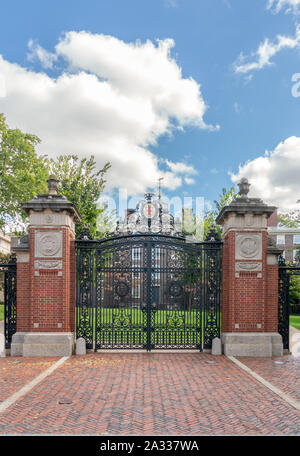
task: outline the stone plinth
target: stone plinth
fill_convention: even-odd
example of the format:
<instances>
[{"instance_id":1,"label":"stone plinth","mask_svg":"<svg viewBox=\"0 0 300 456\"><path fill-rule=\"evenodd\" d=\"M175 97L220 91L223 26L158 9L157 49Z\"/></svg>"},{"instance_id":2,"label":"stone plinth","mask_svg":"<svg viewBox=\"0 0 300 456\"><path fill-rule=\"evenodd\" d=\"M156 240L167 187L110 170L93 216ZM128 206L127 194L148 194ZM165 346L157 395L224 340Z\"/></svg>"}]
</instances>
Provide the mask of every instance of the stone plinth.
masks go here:
<instances>
[{"instance_id":1,"label":"stone plinth","mask_svg":"<svg viewBox=\"0 0 300 456\"><path fill-rule=\"evenodd\" d=\"M0 333L0 358L3 357L7 356L6 355L5 343L5 339L4 335Z\"/></svg>"},{"instance_id":2,"label":"stone plinth","mask_svg":"<svg viewBox=\"0 0 300 456\"><path fill-rule=\"evenodd\" d=\"M12 336L11 351L11 356L71 356L74 350L74 333L57 333L45 332L41 333L37 332L33 333L27 332L18 332Z\"/></svg>"},{"instance_id":3,"label":"stone plinth","mask_svg":"<svg viewBox=\"0 0 300 456\"><path fill-rule=\"evenodd\" d=\"M224 354L227 356L270 357L275 356L283 356L283 350L282 337L277 333L266 333L248 332L240 333L236 332L234 333L222 333L221 338Z\"/></svg>"}]
</instances>

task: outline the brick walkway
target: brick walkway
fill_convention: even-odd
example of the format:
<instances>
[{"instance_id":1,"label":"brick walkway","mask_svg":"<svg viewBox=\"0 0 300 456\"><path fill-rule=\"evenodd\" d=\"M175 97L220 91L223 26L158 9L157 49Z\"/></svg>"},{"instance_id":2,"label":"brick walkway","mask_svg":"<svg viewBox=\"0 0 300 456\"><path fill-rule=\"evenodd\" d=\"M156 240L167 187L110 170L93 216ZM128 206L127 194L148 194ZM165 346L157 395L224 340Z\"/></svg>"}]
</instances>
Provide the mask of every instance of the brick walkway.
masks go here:
<instances>
[{"instance_id":1,"label":"brick walkway","mask_svg":"<svg viewBox=\"0 0 300 456\"><path fill-rule=\"evenodd\" d=\"M122 435L260 435L300 435L300 413L295 409L239 368L224 356L214 357L208 354L190 353L125 353L112 353L90 354L83 357L72 357L28 393L0 415L0 434L80 434L93 435L97 434ZM293 395L297 390L296 381L299 385L299 363L295 358L284 356L285 365L273 365L271 359L247 360L247 365L256 369L259 374L268 376L267 380L271 382L283 377L283 369L287 368L286 392ZM41 358L8 358L0 360L0 366L8 366L12 361L19 360L26 365L24 371L27 371L28 379L37 375L38 370L33 372L41 362L49 363ZM67 404L58 404L63 398L73 402ZM288 384L295 384L292 388L288 389Z\"/></svg>"},{"instance_id":2,"label":"brick walkway","mask_svg":"<svg viewBox=\"0 0 300 456\"><path fill-rule=\"evenodd\" d=\"M0 358L0 403L16 392L26 384L28 383L53 364L58 358L51 357L47 358L34 358L28 357L20 358L8 357L6 358Z\"/></svg>"},{"instance_id":3,"label":"brick walkway","mask_svg":"<svg viewBox=\"0 0 300 456\"><path fill-rule=\"evenodd\" d=\"M251 369L278 388L296 400L300 402L300 357L285 356L282 358L276 358L272 359L268 358L258 358L238 357L237 359L246 365Z\"/></svg>"}]
</instances>

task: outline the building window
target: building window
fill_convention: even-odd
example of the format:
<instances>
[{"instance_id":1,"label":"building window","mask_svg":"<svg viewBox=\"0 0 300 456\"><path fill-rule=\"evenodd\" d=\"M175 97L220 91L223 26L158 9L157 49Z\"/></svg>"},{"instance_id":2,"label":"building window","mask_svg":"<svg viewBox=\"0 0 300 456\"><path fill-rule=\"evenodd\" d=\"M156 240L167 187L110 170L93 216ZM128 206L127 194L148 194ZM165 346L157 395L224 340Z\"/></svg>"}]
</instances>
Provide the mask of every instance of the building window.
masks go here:
<instances>
[{"instance_id":1,"label":"building window","mask_svg":"<svg viewBox=\"0 0 300 456\"><path fill-rule=\"evenodd\" d=\"M296 244L300 244L300 235L294 235L293 243Z\"/></svg>"},{"instance_id":2,"label":"building window","mask_svg":"<svg viewBox=\"0 0 300 456\"><path fill-rule=\"evenodd\" d=\"M160 279L160 273L158 272L154 272L152 276L153 277L153 281L156 283L158 283Z\"/></svg>"},{"instance_id":3,"label":"building window","mask_svg":"<svg viewBox=\"0 0 300 456\"><path fill-rule=\"evenodd\" d=\"M135 298L140 298L140 284L136 284L132 286L132 297Z\"/></svg>"},{"instance_id":4,"label":"building window","mask_svg":"<svg viewBox=\"0 0 300 456\"><path fill-rule=\"evenodd\" d=\"M300 249L298 248L299 249L294 249L293 252L293 262L294 262L298 263L300 260Z\"/></svg>"},{"instance_id":5,"label":"building window","mask_svg":"<svg viewBox=\"0 0 300 456\"><path fill-rule=\"evenodd\" d=\"M277 235L277 244L285 244L285 235Z\"/></svg>"},{"instance_id":6,"label":"building window","mask_svg":"<svg viewBox=\"0 0 300 456\"><path fill-rule=\"evenodd\" d=\"M132 259L135 260L140 260L140 248L133 248L132 251Z\"/></svg>"}]
</instances>

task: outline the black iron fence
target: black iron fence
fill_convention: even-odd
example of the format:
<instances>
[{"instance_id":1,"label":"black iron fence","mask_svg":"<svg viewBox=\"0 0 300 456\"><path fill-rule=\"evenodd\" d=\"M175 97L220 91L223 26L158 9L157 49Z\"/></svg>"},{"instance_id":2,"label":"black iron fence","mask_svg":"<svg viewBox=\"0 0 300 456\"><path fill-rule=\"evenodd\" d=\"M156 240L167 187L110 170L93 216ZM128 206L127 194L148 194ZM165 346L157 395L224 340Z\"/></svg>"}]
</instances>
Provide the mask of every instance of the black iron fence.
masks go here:
<instances>
[{"instance_id":1,"label":"black iron fence","mask_svg":"<svg viewBox=\"0 0 300 456\"><path fill-rule=\"evenodd\" d=\"M5 348L10 348L13 334L16 332L16 313L17 309L16 304L17 280L17 270L16 257L13 255L10 260L6 263L0 263L0 275L2 275L3 280L2 282L3 286L4 308L4 324L5 344Z\"/></svg>"},{"instance_id":2,"label":"black iron fence","mask_svg":"<svg viewBox=\"0 0 300 456\"><path fill-rule=\"evenodd\" d=\"M291 313L295 312L294 308L290 302L290 293L291 277L296 276L300 276L300 266L290 265L286 265L283 257L279 257L279 274L278 281L279 279L278 290L278 331L282 336L284 349L289 349L289 318Z\"/></svg>"}]
</instances>

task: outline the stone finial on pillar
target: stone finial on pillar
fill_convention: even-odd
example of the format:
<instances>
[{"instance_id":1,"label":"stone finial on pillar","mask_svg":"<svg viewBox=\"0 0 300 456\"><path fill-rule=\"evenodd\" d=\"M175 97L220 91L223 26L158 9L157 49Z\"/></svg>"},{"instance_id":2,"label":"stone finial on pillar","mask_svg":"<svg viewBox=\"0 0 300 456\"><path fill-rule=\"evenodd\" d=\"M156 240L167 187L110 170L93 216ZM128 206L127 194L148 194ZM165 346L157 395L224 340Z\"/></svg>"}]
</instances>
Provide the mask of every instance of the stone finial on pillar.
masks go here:
<instances>
[{"instance_id":1,"label":"stone finial on pillar","mask_svg":"<svg viewBox=\"0 0 300 456\"><path fill-rule=\"evenodd\" d=\"M17 273L18 288L17 293L17 331L12 338L11 351L12 356L66 356L72 354L74 344L75 314L75 223L82 220L75 206L62 195L58 194L58 179L52 174L48 180L49 193L38 195L28 202L21 205L29 217L29 223L28 234L22 238L15 249L18 264Z\"/></svg>"},{"instance_id":2,"label":"stone finial on pillar","mask_svg":"<svg viewBox=\"0 0 300 456\"><path fill-rule=\"evenodd\" d=\"M49 179L47 181L48 185L49 195L57 195L58 193L59 181L55 175L50 175Z\"/></svg>"},{"instance_id":3,"label":"stone finial on pillar","mask_svg":"<svg viewBox=\"0 0 300 456\"><path fill-rule=\"evenodd\" d=\"M242 178L238 184L237 183L239 190L239 195L244 198L247 198L247 194L248 194L250 189L250 185L247 178Z\"/></svg>"},{"instance_id":4,"label":"stone finial on pillar","mask_svg":"<svg viewBox=\"0 0 300 456\"><path fill-rule=\"evenodd\" d=\"M268 243L267 220L277 207L269 206L260 199L248 197L250 185L247 179L243 177L239 184L239 195L227 206L223 207L215 221L223 227L222 316L222 340L224 353L228 355L253 356L270 356L282 353L282 344L281 337L278 333L278 268L277 256L281 253Z\"/></svg>"}]
</instances>

